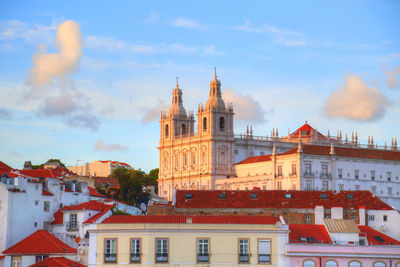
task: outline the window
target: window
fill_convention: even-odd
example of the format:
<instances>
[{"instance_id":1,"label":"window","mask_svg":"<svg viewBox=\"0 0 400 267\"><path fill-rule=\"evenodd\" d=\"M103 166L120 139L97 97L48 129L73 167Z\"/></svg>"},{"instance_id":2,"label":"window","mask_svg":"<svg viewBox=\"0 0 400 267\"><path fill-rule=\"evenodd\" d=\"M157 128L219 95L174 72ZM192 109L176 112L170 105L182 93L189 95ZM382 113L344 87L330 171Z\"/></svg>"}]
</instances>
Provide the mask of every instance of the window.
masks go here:
<instances>
[{"instance_id":1,"label":"window","mask_svg":"<svg viewBox=\"0 0 400 267\"><path fill-rule=\"evenodd\" d=\"M387 215L383 215L383 221L386 222L387 222Z\"/></svg>"},{"instance_id":2,"label":"window","mask_svg":"<svg viewBox=\"0 0 400 267\"><path fill-rule=\"evenodd\" d=\"M224 117L220 117L220 118L219 124L220 122L219 127L220 125L220 131L224 131L225 129L225 118Z\"/></svg>"},{"instance_id":3,"label":"window","mask_svg":"<svg viewBox=\"0 0 400 267\"><path fill-rule=\"evenodd\" d=\"M183 154L183 164L185 168L187 165L187 154L185 154L187 153Z\"/></svg>"},{"instance_id":4,"label":"window","mask_svg":"<svg viewBox=\"0 0 400 267\"><path fill-rule=\"evenodd\" d=\"M360 190L360 185L355 185L355 190L358 191Z\"/></svg>"},{"instance_id":5,"label":"window","mask_svg":"<svg viewBox=\"0 0 400 267\"><path fill-rule=\"evenodd\" d=\"M320 198L323 199L327 199L328 198L327 194L324 193L320 195Z\"/></svg>"},{"instance_id":6,"label":"window","mask_svg":"<svg viewBox=\"0 0 400 267\"><path fill-rule=\"evenodd\" d=\"M39 201L37 200L35 200L35 206L38 206L39 205Z\"/></svg>"},{"instance_id":7,"label":"window","mask_svg":"<svg viewBox=\"0 0 400 267\"><path fill-rule=\"evenodd\" d=\"M249 240L247 239L239 239L239 262L242 263L248 263L249 261Z\"/></svg>"},{"instance_id":8,"label":"window","mask_svg":"<svg viewBox=\"0 0 400 267\"><path fill-rule=\"evenodd\" d=\"M226 197L226 193L220 193L219 196L219 198L225 199Z\"/></svg>"},{"instance_id":9,"label":"window","mask_svg":"<svg viewBox=\"0 0 400 267\"><path fill-rule=\"evenodd\" d=\"M356 222L358 222L358 217L356 216L352 216L352 220Z\"/></svg>"},{"instance_id":10,"label":"window","mask_svg":"<svg viewBox=\"0 0 400 267\"><path fill-rule=\"evenodd\" d=\"M328 189L328 181L323 181L322 188L323 191L327 191Z\"/></svg>"},{"instance_id":11,"label":"window","mask_svg":"<svg viewBox=\"0 0 400 267\"><path fill-rule=\"evenodd\" d=\"M342 169L338 169L338 177L341 178L343 177Z\"/></svg>"},{"instance_id":12,"label":"window","mask_svg":"<svg viewBox=\"0 0 400 267\"><path fill-rule=\"evenodd\" d=\"M281 182L277 182L277 190L282 190L282 183Z\"/></svg>"},{"instance_id":13,"label":"window","mask_svg":"<svg viewBox=\"0 0 400 267\"><path fill-rule=\"evenodd\" d=\"M235 155L238 155L239 153L237 149L235 149L234 152Z\"/></svg>"},{"instance_id":14,"label":"window","mask_svg":"<svg viewBox=\"0 0 400 267\"><path fill-rule=\"evenodd\" d=\"M38 225L38 223L36 222L34 222L34 227L37 227Z\"/></svg>"},{"instance_id":15,"label":"window","mask_svg":"<svg viewBox=\"0 0 400 267\"><path fill-rule=\"evenodd\" d=\"M168 262L168 239L164 238L157 238L156 241L156 262Z\"/></svg>"},{"instance_id":16,"label":"window","mask_svg":"<svg viewBox=\"0 0 400 267\"><path fill-rule=\"evenodd\" d=\"M387 172L386 175L387 173L387 180L390 181L391 181L391 172Z\"/></svg>"},{"instance_id":17,"label":"window","mask_svg":"<svg viewBox=\"0 0 400 267\"><path fill-rule=\"evenodd\" d=\"M321 176L323 177L327 177L328 175L328 165L326 164L322 164L321 169Z\"/></svg>"},{"instance_id":18,"label":"window","mask_svg":"<svg viewBox=\"0 0 400 267\"><path fill-rule=\"evenodd\" d=\"M209 239L198 239L197 242L197 261L200 262L209 262Z\"/></svg>"},{"instance_id":19,"label":"window","mask_svg":"<svg viewBox=\"0 0 400 267\"><path fill-rule=\"evenodd\" d=\"M353 261L349 262L349 267L361 267L361 263L358 261Z\"/></svg>"},{"instance_id":20,"label":"window","mask_svg":"<svg viewBox=\"0 0 400 267\"><path fill-rule=\"evenodd\" d=\"M258 240L258 262L260 263L264 263L271 262L271 241L269 240Z\"/></svg>"},{"instance_id":21,"label":"window","mask_svg":"<svg viewBox=\"0 0 400 267\"><path fill-rule=\"evenodd\" d=\"M38 263L46 259L47 258L49 257L44 255L38 255L40 256L36 256L35 259L35 263Z\"/></svg>"},{"instance_id":22,"label":"window","mask_svg":"<svg viewBox=\"0 0 400 267\"><path fill-rule=\"evenodd\" d=\"M329 260L325 262L325 267L337 267L338 266L337 262L332 260Z\"/></svg>"},{"instance_id":23,"label":"window","mask_svg":"<svg viewBox=\"0 0 400 267\"><path fill-rule=\"evenodd\" d=\"M66 226L68 231L73 231L78 230L77 215L77 214L72 213L70 214L70 218L69 222L67 222Z\"/></svg>"},{"instance_id":24,"label":"window","mask_svg":"<svg viewBox=\"0 0 400 267\"><path fill-rule=\"evenodd\" d=\"M305 217L305 222L310 222L311 218L312 217L308 214L306 214Z\"/></svg>"},{"instance_id":25,"label":"window","mask_svg":"<svg viewBox=\"0 0 400 267\"><path fill-rule=\"evenodd\" d=\"M343 191L344 189L344 184L339 184L339 191Z\"/></svg>"},{"instance_id":26,"label":"window","mask_svg":"<svg viewBox=\"0 0 400 267\"><path fill-rule=\"evenodd\" d=\"M312 190L312 182L311 181L307 181L306 186L306 190Z\"/></svg>"},{"instance_id":27,"label":"window","mask_svg":"<svg viewBox=\"0 0 400 267\"><path fill-rule=\"evenodd\" d=\"M196 164L196 156L193 152L192 154L192 158L191 156L192 160L192 166L194 167Z\"/></svg>"},{"instance_id":28,"label":"window","mask_svg":"<svg viewBox=\"0 0 400 267\"><path fill-rule=\"evenodd\" d=\"M305 175L310 176L311 174L311 164L307 163L306 165L305 163Z\"/></svg>"},{"instance_id":29,"label":"window","mask_svg":"<svg viewBox=\"0 0 400 267\"><path fill-rule=\"evenodd\" d=\"M187 133L186 129L186 125L184 124L181 125L181 130L182 134L186 134Z\"/></svg>"},{"instance_id":30,"label":"window","mask_svg":"<svg viewBox=\"0 0 400 267\"><path fill-rule=\"evenodd\" d=\"M292 164L292 176L296 175L296 164Z\"/></svg>"},{"instance_id":31,"label":"window","mask_svg":"<svg viewBox=\"0 0 400 267\"><path fill-rule=\"evenodd\" d=\"M12 256L11 259L11 267L21 267L22 265L22 256Z\"/></svg>"},{"instance_id":32,"label":"window","mask_svg":"<svg viewBox=\"0 0 400 267\"><path fill-rule=\"evenodd\" d=\"M131 249L130 262L133 263L140 263L140 239L131 239Z\"/></svg>"},{"instance_id":33,"label":"window","mask_svg":"<svg viewBox=\"0 0 400 267\"><path fill-rule=\"evenodd\" d=\"M203 131L206 131L207 129L207 118L203 118Z\"/></svg>"},{"instance_id":34,"label":"window","mask_svg":"<svg viewBox=\"0 0 400 267\"><path fill-rule=\"evenodd\" d=\"M169 134L169 126L167 123L165 126L165 137L168 138Z\"/></svg>"},{"instance_id":35,"label":"window","mask_svg":"<svg viewBox=\"0 0 400 267\"><path fill-rule=\"evenodd\" d=\"M375 171L371 171L371 180L375 180Z\"/></svg>"},{"instance_id":36,"label":"window","mask_svg":"<svg viewBox=\"0 0 400 267\"><path fill-rule=\"evenodd\" d=\"M368 217L368 221L375 221L375 216L373 215L369 215Z\"/></svg>"},{"instance_id":37,"label":"window","mask_svg":"<svg viewBox=\"0 0 400 267\"><path fill-rule=\"evenodd\" d=\"M316 266L314 261L312 260L305 260L303 263L303 267L314 267Z\"/></svg>"},{"instance_id":38,"label":"window","mask_svg":"<svg viewBox=\"0 0 400 267\"><path fill-rule=\"evenodd\" d=\"M186 199L192 199L193 196L192 193L186 193L185 196Z\"/></svg>"},{"instance_id":39,"label":"window","mask_svg":"<svg viewBox=\"0 0 400 267\"><path fill-rule=\"evenodd\" d=\"M260 151L260 156L265 155L265 152L264 151Z\"/></svg>"},{"instance_id":40,"label":"window","mask_svg":"<svg viewBox=\"0 0 400 267\"><path fill-rule=\"evenodd\" d=\"M179 169L179 155L177 154L175 154L175 169Z\"/></svg>"},{"instance_id":41,"label":"window","mask_svg":"<svg viewBox=\"0 0 400 267\"><path fill-rule=\"evenodd\" d=\"M104 262L108 263L109 262L117 262L117 254L116 256L117 248L117 240L115 239L105 239L104 259Z\"/></svg>"},{"instance_id":42,"label":"window","mask_svg":"<svg viewBox=\"0 0 400 267\"><path fill-rule=\"evenodd\" d=\"M37 192L38 188L38 185L35 185L35 189Z\"/></svg>"},{"instance_id":43,"label":"window","mask_svg":"<svg viewBox=\"0 0 400 267\"><path fill-rule=\"evenodd\" d=\"M359 170L354 170L354 175L355 179L359 179Z\"/></svg>"},{"instance_id":44,"label":"window","mask_svg":"<svg viewBox=\"0 0 400 267\"><path fill-rule=\"evenodd\" d=\"M282 165L278 166L278 175L276 176L281 177L282 177L282 166L280 166Z\"/></svg>"},{"instance_id":45,"label":"window","mask_svg":"<svg viewBox=\"0 0 400 267\"><path fill-rule=\"evenodd\" d=\"M375 194L376 194L376 186L372 186L371 189L372 193Z\"/></svg>"},{"instance_id":46,"label":"window","mask_svg":"<svg viewBox=\"0 0 400 267\"><path fill-rule=\"evenodd\" d=\"M375 262L373 265L373 267L386 267L386 264L384 262L380 261L379 262Z\"/></svg>"},{"instance_id":47,"label":"window","mask_svg":"<svg viewBox=\"0 0 400 267\"><path fill-rule=\"evenodd\" d=\"M388 187L387 189L388 191L388 195L392 195L392 187Z\"/></svg>"},{"instance_id":48,"label":"window","mask_svg":"<svg viewBox=\"0 0 400 267\"><path fill-rule=\"evenodd\" d=\"M50 210L50 203L51 202L47 201L42 202L44 203L44 210L45 212L49 212Z\"/></svg>"}]
</instances>

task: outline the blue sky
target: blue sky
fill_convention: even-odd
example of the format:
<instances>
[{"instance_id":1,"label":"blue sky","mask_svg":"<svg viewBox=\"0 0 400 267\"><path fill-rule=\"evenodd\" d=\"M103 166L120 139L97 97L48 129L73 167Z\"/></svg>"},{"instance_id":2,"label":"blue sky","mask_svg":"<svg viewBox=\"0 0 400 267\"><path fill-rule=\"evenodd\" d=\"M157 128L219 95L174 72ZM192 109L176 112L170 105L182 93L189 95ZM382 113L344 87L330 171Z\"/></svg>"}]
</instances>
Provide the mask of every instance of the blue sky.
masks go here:
<instances>
[{"instance_id":1,"label":"blue sky","mask_svg":"<svg viewBox=\"0 0 400 267\"><path fill-rule=\"evenodd\" d=\"M222 83L225 101L233 102L235 113L235 133L243 132L247 125L252 125L257 135L269 135L273 128L278 128L281 135L294 130L306 121L323 133L341 131L350 135L355 130L364 143L370 135L381 145L395 137L400 141L400 15L400 1L286 1L201 1L197 2L175 1L152 1L151 5L136 1L70 1L66 4L55 1L4 1L0 1L0 147L0 160L16 168L21 168L26 159L38 164L50 158L59 158L68 165L75 165L79 159L87 162L110 159L127 162L137 168L148 170L158 166L157 146L159 135L158 117L160 109L166 109L171 101L171 91L178 75L186 110L196 110L198 104L206 101L214 66ZM32 83L32 73L37 73L33 55L63 54L55 47L58 27L69 20L78 28L80 49L71 64L65 67L55 64L48 71L61 69L59 74L51 76L49 81L40 85Z\"/></svg>"}]
</instances>

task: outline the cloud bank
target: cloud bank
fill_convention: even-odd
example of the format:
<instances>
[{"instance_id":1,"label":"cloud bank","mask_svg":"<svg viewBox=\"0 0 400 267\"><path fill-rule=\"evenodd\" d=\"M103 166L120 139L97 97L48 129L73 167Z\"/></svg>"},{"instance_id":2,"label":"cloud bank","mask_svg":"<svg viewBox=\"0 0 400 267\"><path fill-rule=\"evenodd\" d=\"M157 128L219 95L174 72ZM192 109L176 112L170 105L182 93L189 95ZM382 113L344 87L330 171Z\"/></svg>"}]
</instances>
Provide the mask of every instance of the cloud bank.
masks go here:
<instances>
[{"instance_id":1,"label":"cloud bank","mask_svg":"<svg viewBox=\"0 0 400 267\"><path fill-rule=\"evenodd\" d=\"M127 150L127 147L123 145L119 144L108 144L110 145L105 144L100 140L98 140L94 145L94 150L97 151L108 151L106 152L120 151L122 152Z\"/></svg>"},{"instance_id":2,"label":"cloud bank","mask_svg":"<svg viewBox=\"0 0 400 267\"><path fill-rule=\"evenodd\" d=\"M225 101L225 103L229 102L233 103L233 106L235 114L235 119L239 121L251 122L256 123L262 123L267 121L266 117L266 111L263 110L261 106L252 96L248 95L243 95L234 93L232 89L228 89L223 92L222 96Z\"/></svg>"},{"instance_id":3,"label":"cloud bank","mask_svg":"<svg viewBox=\"0 0 400 267\"><path fill-rule=\"evenodd\" d=\"M370 88L367 85L358 75L347 75L345 85L332 93L326 101L324 109L327 116L332 117L340 117L361 122L366 122L375 121L383 117L387 108L390 104L390 102L376 87Z\"/></svg>"}]
</instances>

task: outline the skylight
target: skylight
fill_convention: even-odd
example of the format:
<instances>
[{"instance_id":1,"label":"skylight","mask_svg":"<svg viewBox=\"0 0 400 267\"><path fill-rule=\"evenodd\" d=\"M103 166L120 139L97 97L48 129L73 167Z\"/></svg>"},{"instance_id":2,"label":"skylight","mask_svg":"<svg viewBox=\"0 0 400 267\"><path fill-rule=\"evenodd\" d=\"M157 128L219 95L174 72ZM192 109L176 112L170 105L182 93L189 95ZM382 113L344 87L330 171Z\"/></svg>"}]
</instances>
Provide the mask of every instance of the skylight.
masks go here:
<instances>
[{"instance_id":1,"label":"skylight","mask_svg":"<svg viewBox=\"0 0 400 267\"><path fill-rule=\"evenodd\" d=\"M286 193L285 196L286 199L291 199L291 194L290 193Z\"/></svg>"},{"instance_id":2,"label":"skylight","mask_svg":"<svg viewBox=\"0 0 400 267\"><path fill-rule=\"evenodd\" d=\"M219 196L219 198L226 198L226 193L220 193Z\"/></svg>"},{"instance_id":3,"label":"skylight","mask_svg":"<svg viewBox=\"0 0 400 267\"><path fill-rule=\"evenodd\" d=\"M353 197L354 199L353 194L347 194L347 199L353 199Z\"/></svg>"},{"instance_id":4,"label":"skylight","mask_svg":"<svg viewBox=\"0 0 400 267\"><path fill-rule=\"evenodd\" d=\"M193 195L192 197L192 193L186 193L185 196L186 199L192 199Z\"/></svg>"},{"instance_id":5,"label":"skylight","mask_svg":"<svg viewBox=\"0 0 400 267\"><path fill-rule=\"evenodd\" d=\"M379 242L384 242L385 240L380 236L374 236L374 239Z\"/></svg>"},{"instance_id":6,"label":"skylight","mask_svg":"<svg viewBox=\"0 0 400 267\"><path fill-rule=\"evenodd\" d=\"M321 199L327 199L327 197L328 199L327 194L321 194Z\"/></svg>"},{"instance_id":7,"label":"skylight","mask_svg":"<svg viewBox=\"0 0 400 267\"><path fill-rule=\"evenodd\" d=\"M258 194L256 193L251 193L251 199L257 199L258 198Z\"/></svg>"}]
</instances>

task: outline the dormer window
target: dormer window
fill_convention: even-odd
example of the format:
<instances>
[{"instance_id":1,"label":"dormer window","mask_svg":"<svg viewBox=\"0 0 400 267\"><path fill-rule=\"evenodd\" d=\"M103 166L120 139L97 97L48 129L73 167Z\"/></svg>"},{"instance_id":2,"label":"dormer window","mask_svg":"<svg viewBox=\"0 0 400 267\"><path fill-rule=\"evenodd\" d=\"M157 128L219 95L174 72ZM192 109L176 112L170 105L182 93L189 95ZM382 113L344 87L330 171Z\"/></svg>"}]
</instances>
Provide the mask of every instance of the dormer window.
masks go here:
<instances>
[{"instance_id":1,"label":"dormer window","mask_svg":"<svg viewBox=\"0 0 400 267\"><path fill-rule=\"evenodd\" d=\"M220 193L219 196L219 198L225 199L226 197L226 193Z\"/></svg>"},{"instance_id":2,"label":"dormer window","mask_svg":"<svg viewBox=\"0 0 400 267\"><path fill-rule=\"evenodd\" d=\"M258 198L258 194L256 193L251 193L251 199L257 199Z\"/></svg>"},{"instance_id":3,"label":"dormer window","mask_svg":"<svg viewBox=\"0 0 400 267\"><path fill-rule=\"evenodd\" d=\"M290 193L286 193L285 196L286 199L291 199L291 194Z\"/></svg>"},{"instance_id":4,"label":"dormer window","mask_svg":"<svg viewBox=\"0 0 400 267\"><path fill-rule=\"evenodd\" d=\"M186 193L185 195L185 199L192 199L193 195L192 197L192 193Z\"/></svg>"},{"instance_id":5,"label":"dormer window","mask_svg":"<svg viewBox=\"0 0 400 267\"><path fill-rule=\"evenodd\" d=\"M321 199L327 199L327 197L328 199L327 194L321 194Z\"/></svg>"},{"instance_id":6,"label":"dormer window","mask_svg":"<svg viewBox=\"0 0 400 267\"><path fill-rule=\"evenodd\" d=\"M354 199L353 194L347 194L347 199L353 199L353 197Z\"/></svg>"}]
</instances>

